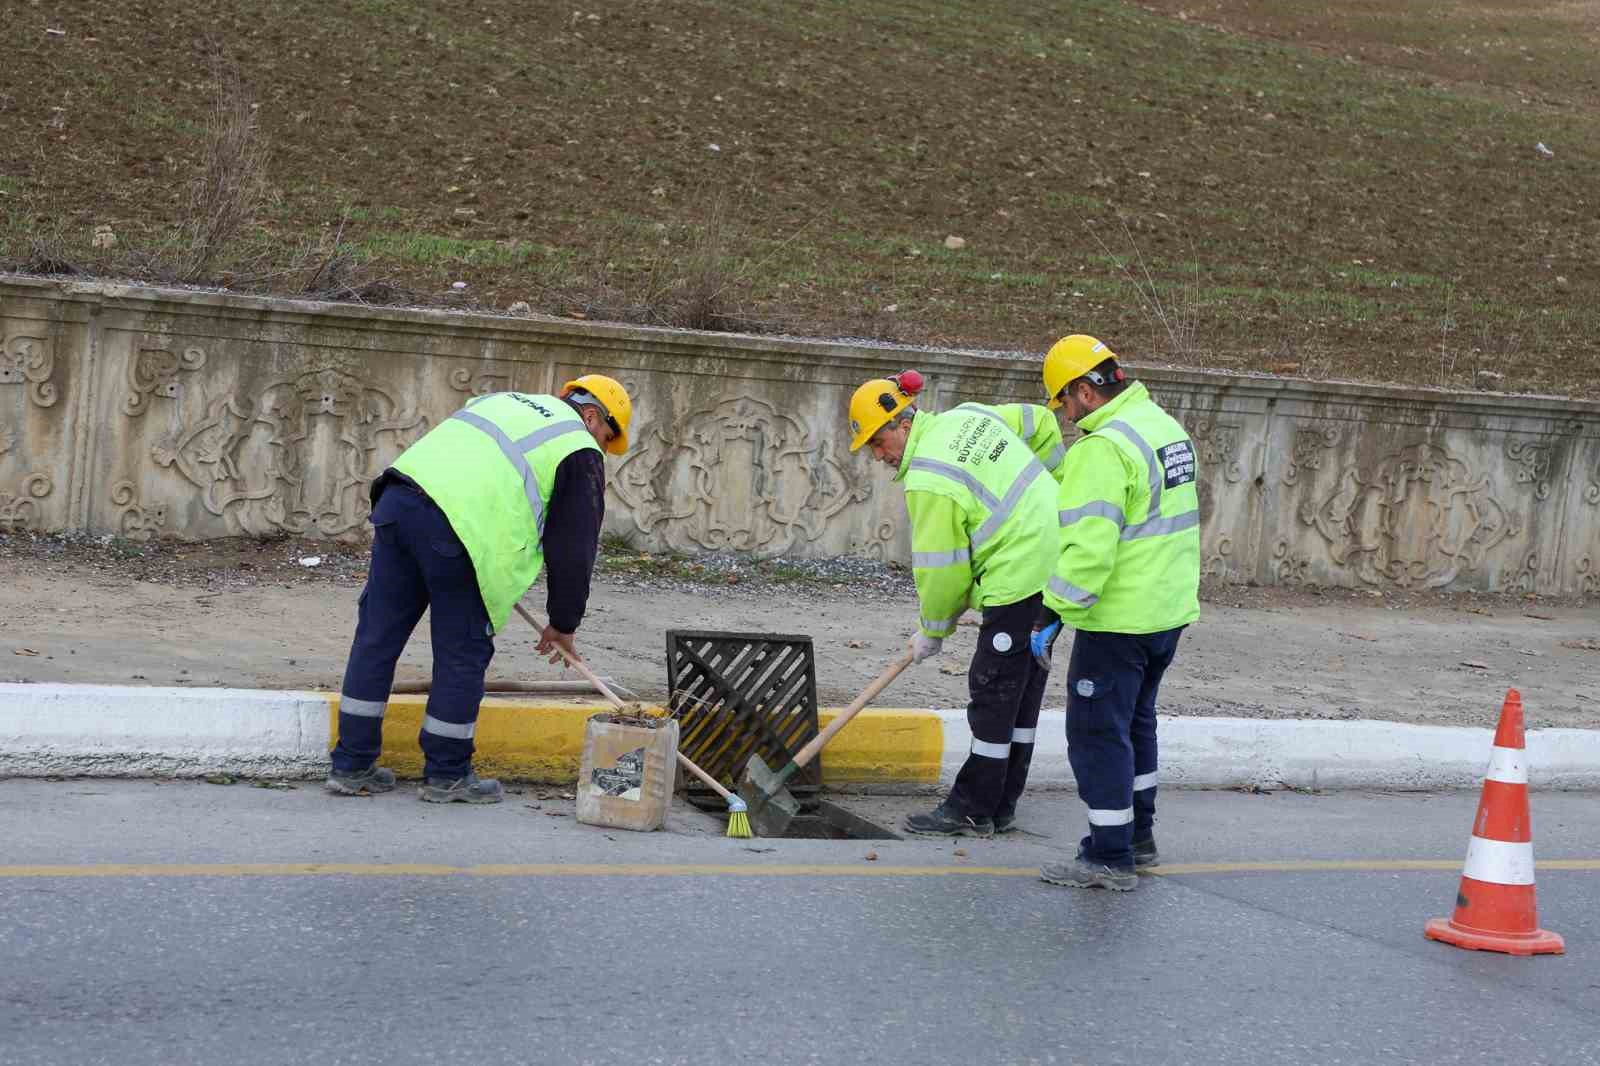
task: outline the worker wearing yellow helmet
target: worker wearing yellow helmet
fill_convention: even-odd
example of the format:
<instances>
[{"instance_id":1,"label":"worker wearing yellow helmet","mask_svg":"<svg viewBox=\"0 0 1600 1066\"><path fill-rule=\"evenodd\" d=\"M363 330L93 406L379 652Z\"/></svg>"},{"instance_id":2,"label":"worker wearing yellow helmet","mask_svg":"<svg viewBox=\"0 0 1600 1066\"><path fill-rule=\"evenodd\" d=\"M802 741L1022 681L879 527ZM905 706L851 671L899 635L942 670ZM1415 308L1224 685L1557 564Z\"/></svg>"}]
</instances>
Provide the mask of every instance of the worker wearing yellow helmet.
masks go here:
<instances>
[{"instance_id":1,"label":"worker wearing yellow helmet","mask_svg":"<svg viewBox=\"0 0 1600 1066\"><path fill-rule=\"evenodd\" d=\"M504 797L500 784L472 772L473 737L495 635L549 560L547 621L537 648L557 662L561 649L575 656L573 637L585 612L604 510L604 452L619 456L626 451L633 406L620 382L591 373L566 383L558 395L507 392L478 396L407 448L372 485L373 552L341 693L338 732L327 789L337 795L364 795L392 790L395 774L376 763L381 750L382 724L397 661L425 608L431 615L433 679L419 739L425 762L421 799L436 802L497 803Z\"/></svg>"},{"instance_id":2,"label":"worker wearing yellow helmet","mask_svg":"<svg viewBox=\"0 0 1600 1066\"><path fill-rule=\"evenodd\" d=\"M1137 887L1136 871L1158 863L1153 828L1157 784L1156 699L1161 678L1172 662L1183 629L1198 618L1200 543L1196 452L1186 430L1153 400L1143 384L1129 379L1110 348L1092 336L1074 335L1060 339L1047 353L1042 371L1048 402L1086 434L1068 452L1058 498L1059 550L1029 643L1038 664L1048 670L1055 639L1064 625L1076 630L1066 676L1068 754L1081 798L1088 807L1089 829L1073 861L1044 866L1040 875L1051 884L1128 890Z\"/></svg>"},{"instance_id":3,"label":"worker wearing yellow helmet","mask_svg":"<svg viewBox=\"0 0 1600 1066\"><path fill-rule=\"evenodd\" d=\"M1030 629L1041 606L1041 590L1053 566L1056 535L1055 482L1029 448L993 411L962 408L940 414L917 410L913 399L922 387L921 375L909 370L894 377L875 379L857 389L850 403L851 451L869 447L875 459L895 469L895 479L903 484L911 529L912 564L921 613L909 650L918 663L936 654L969 605L982 611L977 650L969 668L971 750L947 797L933 811L908 817L906 831L924 835L985 835L1011 828L1026 779L1046 674L1027 651Z\"/></svg>"}]
</instances>

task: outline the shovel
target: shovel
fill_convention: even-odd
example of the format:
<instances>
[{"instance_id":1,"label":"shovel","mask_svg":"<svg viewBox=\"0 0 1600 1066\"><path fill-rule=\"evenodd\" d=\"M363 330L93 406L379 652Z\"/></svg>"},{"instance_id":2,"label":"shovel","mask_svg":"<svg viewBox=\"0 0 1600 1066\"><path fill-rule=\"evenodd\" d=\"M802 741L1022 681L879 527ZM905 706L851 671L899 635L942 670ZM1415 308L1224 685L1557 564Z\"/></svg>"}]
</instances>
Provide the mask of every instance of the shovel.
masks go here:
<instances>
[{"instance_id":1,"label":"shovel","mask_svg":"<svg viewBox=\"0 0 1600 1066\"><path fill-rule=\"evenodd\" d=\"M751 825L758 837L781 837L787 832L790 821L799 814L800 805L785 784L803 767L880 692L913 662L910 649L863 689L853 702L780 770L774 773L757 754L752 754L745 766L738 793L748 806Z\"/></svg>"}]
</instances>

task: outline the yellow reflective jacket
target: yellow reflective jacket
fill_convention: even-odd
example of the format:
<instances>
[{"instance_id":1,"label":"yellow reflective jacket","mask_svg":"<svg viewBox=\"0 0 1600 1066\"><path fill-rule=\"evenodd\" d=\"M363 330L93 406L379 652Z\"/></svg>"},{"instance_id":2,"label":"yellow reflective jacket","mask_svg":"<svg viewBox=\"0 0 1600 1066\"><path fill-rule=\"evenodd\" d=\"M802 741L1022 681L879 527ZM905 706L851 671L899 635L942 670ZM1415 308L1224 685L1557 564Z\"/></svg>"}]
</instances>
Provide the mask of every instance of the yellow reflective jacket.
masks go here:
<instances>
[{"instance_id":1,"label":"yellow reflective jacket","mask_svg":"<svg viewBox=\"0 0 1600 1066\"><path fill-rule=\"evenodd\" d=\"M1054 413L1047 406L1022 403L991 405L970 402L959 405L955 410L971 410L988 413L1004 422L1031 450L1059 485L1064 475L1066 449L1060 427Z\"/></svg>"},{"instance_id":2,"label":"yellow reflective jacket","mask_svg":"<svg viewBox=\"0 0 1600 1066\"><path fill-rule=\"evenodd\" d=\"M599 448L580 417L566 402L554 396L508 392L480 396L431 430L402 454L391 466L418 483L446 515L472 560L481 596L494 631L501 630L515 604L538 577L543 565L542 532L557 467L565 457L583 448Z\"/></svg>"},{"instance_id":3,"label":"yellow reflective jacket","mask_svg":"<svg viewBox=\"0 0 1600 1066\"><path fill-rule=\"evenodd\" d=\"M1055 485L1042 465L1016 435L989 413L960 409L941 414L916 413L896 478L903 482L912 530L913 569L920 605L920 628L927 636L944 637L953 633L961 613L969 606L982 607L1019 602L1039 592L1050 575L1056 538Z\"/></svg>"},{"instance_id":4,"label":"yellow reflective jacket","mask_svg":"<svg viewBox=\"0 0 1600 1066\"><path fill-rule=\"evenodd\" d=\"M1198 464L1193 444L1183 427L1155 403L1142 383L1136 383L1078 423L1087 435L1069 449L1058 497L1059 555L1045 590L1045 603L1067 625L1080 630L1140 634L1159 632L1191 623L1199 617L1200 519L1196 481Z\"/></svg>"}]
</instances>

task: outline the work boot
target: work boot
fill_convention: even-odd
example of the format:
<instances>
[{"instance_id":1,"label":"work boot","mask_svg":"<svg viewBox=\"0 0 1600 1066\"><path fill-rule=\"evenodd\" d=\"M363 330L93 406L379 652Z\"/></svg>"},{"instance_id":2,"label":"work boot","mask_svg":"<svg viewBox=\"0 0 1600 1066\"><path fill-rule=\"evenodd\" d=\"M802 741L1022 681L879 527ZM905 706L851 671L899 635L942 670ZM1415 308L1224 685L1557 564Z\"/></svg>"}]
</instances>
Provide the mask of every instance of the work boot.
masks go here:
<instances>
[{"instance_id":1,"label":"work boot","mask_svg":"<svg viewBox=\"0 0 1600 1066\"><path fill-rule=\"evenodd\" d=\"M1079 856L1069 862L1045 865L1040 871L1040 878L1048 883L1083 888L1101 887L1114 891L1131 891L1137 887L1138 879L1133 870L1115 868L1105 864L1091 862Z\"/></svg>"},{"instance_id":2,"label":"work boot","mask_svg":"<svg viewBox=\"0 0 1600 1066\"><path fill-rule=\"evenodd\" d=\"M976 818L968 815L959 815L949 809L946 803L942 803L929 813L908 816L905 822L905 829L912 834L943 836L991 836L995 830L995 822L989 817Z\"/></svg>"},{"instance_id":3,"label":"work boot","mask_svg":"<svg viewBox=\"0 0 1600 1066\"><path fill-rule=\"evenodd\" d=\"M348 771L332 770L325 783L326 790L334 795L353 796L373 795L393 790L396 782L395 774L387 768L374 765L360 771Z\"/></svg>"},{"instance_id":4,"label":"work boot","mask_svg":"<svg viewBox=\"0 0 1600 1066\"><path fill-rule=\"evenodd\" d=\"M1005 834L1016 830L1016 818L1015 813L1009 814L996 814L993 819L993 831L995 835Z\"/></svg>"},{"instance_id":5,"label":"work boot","mask_svg":"<svg viewBox=\"0 0 1600 1066\"><path fill-rule=\"evenodd\" d=\"M1155 842L1153 837L1140 841L1134 841L1132 847L1135 870L1144 870L1158 866L1160 861Z\"/></svg>"},{"instance_id":6,"label":"work boot","mask_svg":"<svg viewBox=\"0 0 1600 1066\"><path fill-rule=\"evenodd\" d=\"M438 803L462 802L478 804L490 804L502 802L505 794L497 779L479 779L476 774L470 772L463 778L426 778L419 792L419 798L424 801Z\"/></svg>"}]
</instances>

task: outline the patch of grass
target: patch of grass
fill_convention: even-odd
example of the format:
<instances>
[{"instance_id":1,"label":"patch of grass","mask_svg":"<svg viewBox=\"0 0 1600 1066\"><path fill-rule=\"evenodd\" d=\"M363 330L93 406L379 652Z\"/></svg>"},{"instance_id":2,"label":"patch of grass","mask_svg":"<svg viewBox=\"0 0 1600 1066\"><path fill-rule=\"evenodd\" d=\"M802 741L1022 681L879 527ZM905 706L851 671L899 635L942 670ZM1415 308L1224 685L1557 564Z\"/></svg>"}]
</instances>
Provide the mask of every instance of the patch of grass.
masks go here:
<instances>
[{"instance_id":1,"label":"patch of grass","mask_svg":"<svg viewBox=\"0 0 1600 1066\"><path fill-rule=\"evenodd\" d=\"M356 253L367 260L387 260L427 267L458 264L488 268L507 268L525 265L545 253L540 246L527 242L464 238L422 233L378 233L367 236L354 245Z\"/></svg>"},{"instance_id":2,"label":"patch of grass","mask_svg":"<svg viewBox=\"0 0 1600 1066\"><path fill-rule=\"evenodd\" d=\"M1592 192L1600 183L1600 81L1593 75L1600 28L1584 5L1362 0L1355 10L1244 0L1199 9L1183 0L995 0L969 5L837 0L659 0L646 12L480 0L467 18L415 0L365 0L352 6L175 0L154 15L104 0L80 0L60 42L10 55L0 106L12 135L0 203L28 198L2 235L4 264L38 263L37 244L63 246L77 266L144 277L184 223L178 188L195 166L207 120L203 54L182 27L203 23L257 96L256 121L273 146L266 196L215 277L286 293L326 281L325 263L348 261L425 301L444 300L457 280L484 306L526 300L545 312L632 321L1038 351L1066 329L1096 332L1130 358L1252 369L1295 362L1275 355L1286 335L1335 353L1343 376L1436 383L1440 298L1453 278L1458 336L1501 332L1520 311L1519 387L1600 395L1600 230ZM115 255L87 247L95 226L110 220L120 239ZM43 34L44 8L19 13L17 33Z\"/></svg>"}]
</instances>

